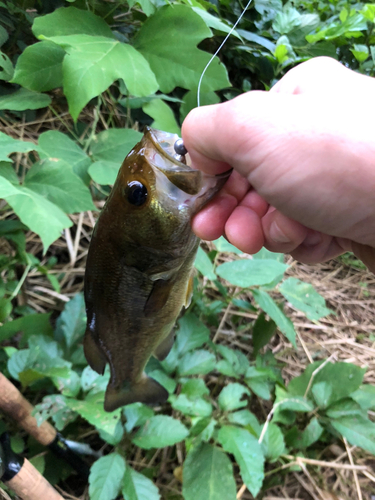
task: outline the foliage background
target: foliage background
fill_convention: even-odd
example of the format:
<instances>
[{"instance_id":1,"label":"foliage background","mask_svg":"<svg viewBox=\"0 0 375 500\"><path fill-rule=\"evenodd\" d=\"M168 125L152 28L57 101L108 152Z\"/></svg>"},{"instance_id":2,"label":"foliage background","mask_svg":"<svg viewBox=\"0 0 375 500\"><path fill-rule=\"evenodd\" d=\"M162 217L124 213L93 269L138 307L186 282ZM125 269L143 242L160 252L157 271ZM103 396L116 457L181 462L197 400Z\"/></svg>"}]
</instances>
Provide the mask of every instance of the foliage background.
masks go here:
<instances>
[{"instance_id":1,"label":"foliage background","mask_svg":"<svg viewBox=\"0 0 375 500\"><path fill-rule=\"evenodd\" d=\"M81 294L85 259L92 228L124 156L139 139L144 125L178 133L184 117L196 104L197 85L201 71L244 7L237 2L194 0L167 3L163 0L117 1L0 1L0 198L0 272L0 368L36 406L38 421L49 418L66 437L90 444L96 453L87 460L92 465L89 489L73 472L3 418L2 428L11 430L13 449L31 459L36 467L73 497L111 500L121 493L126 500L159 499L264 498L268 495L331 499L370 495L375 445L373 363L370 311L374 294L372 278L351 258L312 269L263 251L251 260L222 240L207 245L198 254L193 308L179 322L175 347L163 365L152 361L147 370L170 391L169 402L160 410L134 404L110 415L100 411L108 374L101 378L86 367L81 342L84 329L84 306ZM224 101L251 89L267 90L293 66L314 56L327 55L362 73L373 76L375 55L375 5L350 1L308 1L254 0L232 37L207 72L202 85L202 104ZM336 316L331 315L320 295L306 282L312 282L323 292ZM330 359L314 377L318 361ZM361 471L353 466L353 453ZM262 426L271 413L272 422Z\"/></svg>"}]
</instances>

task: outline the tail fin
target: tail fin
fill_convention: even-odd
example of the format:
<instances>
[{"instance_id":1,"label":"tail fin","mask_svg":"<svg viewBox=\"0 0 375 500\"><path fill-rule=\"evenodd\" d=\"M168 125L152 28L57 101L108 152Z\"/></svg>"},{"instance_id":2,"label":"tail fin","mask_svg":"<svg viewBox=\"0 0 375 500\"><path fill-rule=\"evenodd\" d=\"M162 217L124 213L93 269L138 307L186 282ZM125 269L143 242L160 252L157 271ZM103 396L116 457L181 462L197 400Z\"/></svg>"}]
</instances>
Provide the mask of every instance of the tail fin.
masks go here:
<instances>
[{"instance_id":1,"label":"tail fin","mask_svg":"<svg viewBox=\"0 0 375 500\"><path fill-rule=\"evenodd\" d=\"M166 389L153 379L144 374L141 380L133 386L129 388L116 388L109 385L106 390L104 406L105 411L111 412L120 407L136 402L140 402L151 405L155 405L166 401L169 395Z\"/></svg>"}]
</instances>

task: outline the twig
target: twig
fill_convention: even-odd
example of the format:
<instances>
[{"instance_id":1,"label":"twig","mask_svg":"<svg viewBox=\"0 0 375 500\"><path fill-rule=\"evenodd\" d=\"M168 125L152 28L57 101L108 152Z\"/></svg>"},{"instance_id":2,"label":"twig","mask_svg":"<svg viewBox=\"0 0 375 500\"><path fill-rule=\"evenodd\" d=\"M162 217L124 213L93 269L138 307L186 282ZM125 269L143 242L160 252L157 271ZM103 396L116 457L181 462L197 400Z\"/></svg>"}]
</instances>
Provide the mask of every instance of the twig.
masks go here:
<instances>
[{"instance_id":1,"label":"twig","mask_svg":"<svg viewBox=\"0 0 375 500\"><path fill-rule=\"evenodd\" d=\"M307 346L302 338L298 330L296 330L297 336L306 355L310 363L313 363L313 359L307 347Z\"/></svg>"},{"instance_id":2,"label":"twig","mask_svg":"<svg viewBox=\"0 0 375 500\"><path fill-rule=\"evenodd\" d=\"M225 322L230 311L231 306L231 302L227 307L214 336L212 342L215 343L220 333L221 329Z\"/></svg>"},{"instance_id":3,"label":"twig","mask_svg":"<svg viewBox=\"0 0 375 500\"><path fill-rule=\"evenodd\" d=\"M237 500L241 499L246 489L246 485L244 483L239 490L236 497Z\"/></svg>"},{"instance_id":4,"label":"twig","mask_svg":"<svg viewBox=\"0 0 375 500\"><path fill-rule=\"evenodd\" d=\"M337 469L350 470L354 470L364 472L368 470L367 466L356 465L350 464L340 464L332 462L328 462L319 460L311 459L289 455L281 455L285 458L289 460L293 460L294 462L301 461L307 464L312 465Z\"/></svg>"},{"instance_id":5,"label":"twig","mask_svg":"<svg viewBox=\"0 0 375 500\"><path fill-rule=\"evenodd\" d=\"M335 357L336 357L336 353L333 353L330 357L325 360L319 367L314 370L312 374L305 392L304 397L306 398L312 385L313 381L315 377L328 363L329 362Z\"/></svg>"},{"instance_id":6,"label":"twig","mask_svg":"<svg viewBox=\"0 0 375 500\"><path fill-rule=\"evenodd\" d=\"M354 479L355 483L357 492L358 500L363 500L362 494L358 478L357 472L354 468L353 471ZM348 445L348 443L345 437L343 437L343 439L350 463L353 467L354 463L351 451Z\"/></svg>"}]
</instances>

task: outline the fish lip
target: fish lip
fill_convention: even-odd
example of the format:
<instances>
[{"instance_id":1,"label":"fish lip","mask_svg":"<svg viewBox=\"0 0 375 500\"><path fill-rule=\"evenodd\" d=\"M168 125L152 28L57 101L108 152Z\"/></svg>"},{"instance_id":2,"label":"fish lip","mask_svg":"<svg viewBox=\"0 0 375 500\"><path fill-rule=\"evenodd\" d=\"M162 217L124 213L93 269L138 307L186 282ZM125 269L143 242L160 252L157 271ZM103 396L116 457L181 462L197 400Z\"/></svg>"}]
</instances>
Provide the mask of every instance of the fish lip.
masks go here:
<instances>
[{"instance_id":1,"label":"fish lip","mask_svg":"<svg viewBox=\"0 0 375 500\"><path fill-rule=\"evenodd\" d=\"M146 125L144 132L144 136L151 141L153 145L157 150L160 154L172 162L183 171L195 170L180 161L175 157L169 154L161 145L156 136L155 131L158 129L153 129ZM175 134L177 137L179 135Z\"/></svg>"}]
</instances>

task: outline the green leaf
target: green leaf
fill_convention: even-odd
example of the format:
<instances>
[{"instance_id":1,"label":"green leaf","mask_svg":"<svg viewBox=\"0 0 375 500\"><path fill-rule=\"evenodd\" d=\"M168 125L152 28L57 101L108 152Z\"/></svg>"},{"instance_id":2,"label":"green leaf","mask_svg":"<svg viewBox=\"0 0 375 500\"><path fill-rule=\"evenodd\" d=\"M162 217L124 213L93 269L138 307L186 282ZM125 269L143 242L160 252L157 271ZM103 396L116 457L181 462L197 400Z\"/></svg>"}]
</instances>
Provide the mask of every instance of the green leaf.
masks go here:
<instances>
[{"instance_id":1,"label":"green leaf","mask_svg":"<svg viewBox=\"0 0 375 500\"><path fill-rule=\"evenodd\" d=\"M276 45L270 40L269 39L254 33L240 29L241 30L237 30L237 33L244 39L250 42L254 43L263 47L273 54L276 48Z\"/></svg>"},{"instance_id":2,"label":"green leaf","mask_svg":"<svg viewBox=\"0 0 375 500\"><path fill-rule=\"evenodd\" d=\"M198 247L198 250L196 258L194 264L195 268L204 276L211 280L215 280L217 278L215 273L214 270L214 266L212 262L205 251L200 247Z\"/></svg>"},{"instance_id":3,"label":"green leaf","mask_svg":"<svg viewBox=\"0 0 375 500\"><path fill-rule=\"evenodd\" d=\"M12 63L8 56L1 51L0 52L0 68L3 68L0 72L0 79L7 81L11 80L13 76L14 72L13 64ZM3 29L7 35L7 33L1 25L0 28L0 40L3 39Z\"/></svg>"},{"instance_id":4,"label":"green leaf","mask_svg":"<svg viewBox=\"0 0 375 500\"><path fill-rule=\"evenodd\" d=\"M147 371L147 375L149 376L158 382L171 394L175 391L177 384L175 380L167 375L162 369L158 370Z\"/></svg>"},{"instance_id":5,"label":"green leaf","mask_svg":"<svg viewBox=\"0 0 375 500\"><path fill-rule=\"evenodd\" d=\"M180 115L181 123L185 119L188 113L193 109L197 107L197 90L194 89L189 91L185 94L183 98L183 102L180 108ZM212 92L200 92L200 105L203 106L207 105L216 104L220 102L220 98L215 92L211 91ZM222 236L221 238L225 241L227 241ZM236 249L238 253L242 253L241 252Z\"/></svg>"},{"instance_id":6,"label":"green leaf","mask_svg":"<svg viewBox=\"0 0 375 500\"><path fill-rule=\"evenodd\" d=\"M71 221L57 206L35 192L22 186L18 187L14 186L4 179L0 177L0 198L5 198L6 200L23 223L40 236L43 243L44 251L46 251L50 244L60 237L62 229L72 226Z\"/></svg>"},{"instance_id":7,"label":"green leaf","mask_svg":"<svg viewBox=\"0 0 375 500\"><path fill-rule=\"evenodd\" d=\"M316 404L321 408L326 408L329 404L332 398L332 388L333 390L332 384L326 381L316 383L312 386L311 391L314 397Z\"/></svg>"},{"instance_id":8,"label":"green leaf","mask_svg":"<svg viewBox=\"0 0 375 500\"><path fill-rule=\"evenodd\" d=\"M224 263L217 267L216 271L218 275L233 285L245 288L255 286L265 285L276 280L281 280L288 266L275 260L255 259L242 259Z\"/></svg>"},{"instance_id":9,"label":"green leaf","mask_svg":"<svg viewBox=\"0 0 375 500\"><path fill-rule=\"evenodd\" d=\"M237 383L231 383L224 387L221 391L218 398L218 402L220 407L223 411L230 411L247 406L248 400L243 398L244 396L250 394L249 390L241 384Z\"/></svg>"},{"instance_id":10,"label":"green leaf","mask_svg":"<svg viewBox=\"0 0 375 500\"><path fill-rule=\"evenodd\" d=\"M74 213L89 210L97 210L92 201L90 192L83 182L73 171L73 167L63 160L51 158L41 160L34 164L25 177L24 187L44 197L56 205L66 213Z\"/></svg>"},{"instance_id":11,"label":"green leaf","mask_svg":"<svg viewBox=\"0 0 375 500\"><path fill-rule=\"evenodd\" d=\"M32 29L34 35L37 39L42 35L46 37L59 36L78 34L83 34L96 36L113 37L111 30L104 20L100 17L87 10L78 9L74 7L60 8L49 14L35 18Z\"/></svg>"},{"instance_id":12,"label":"green leaf","mask_svg":"<svg viewBox=\"0 0 375 500\"><path fill-rule=\"evenodd\" d=\"M185 379L181 380L181 393L186 395L192 399L201 397L205 395L209 395L210 391L206 386L204 380L201 378L195 378L193 379Z\"/></svg>"},{"instance_id":13,"label":"green leaf","mask_svg":"<svg viewBox=\"0 0 375 500\"><path fill-rule=\"evenodd\" d=\"M18 152L23 153L31 151L36 148L33 143L14 139L6 134L0 131L0 162L4 161L9 162L10 161L8 157L11 153Z\"/></svg>"},{"instance_id":14,"label":"green leaf","mask_svg":"<svg viewBox=\"0 0 375 500\"><path fill-rule=\"evenodd\" d=\"M122 489L122 494L125 500L160 500L160 496L158 488L154 484L151 480L142 474L127 466L126 469Z\"/></svg>"},{"instance_id":15,"label":"green leaf","mask_svg":"<svg viewBox=\"0 0 375 500\"><path fill-rule=\"evenodd\" d=\"M200 397L189 397L185 394L181 394L171 401L172 407L186 415L200 417L207 417L211 416L213 409L211 403Z\"/></svg>"},{"instance_id":16,"label":"green leaf","mask_svg":"<svg viewBox=\"0 0 375 500\"><path fill-rule=\"evenodd\" d=\"M145 449L158 448L162 448L167 446L171 446L185 439L189 433L187 428L179 421L169 416L163 415L158 415L150 418L139 430L135 435L132 440L135 445Z\"/></svg>"},{"instance_id":17,"label":"green leaf","mask_svg":"<svg viewBox=\"0 0 375 500\"><path fill-rule=\"evenodd\" d=\"M155 129L160 130L181 135L181 130L179 126L176 121L173 111L162 99L153 99L146 103L142 106L142 110L148 115L154 119L153 123L150 125Z\"/></svg>"},{"instance_id":18,"label":"green leaf","mask_svg":"<svg viewBox=\"0 0 375 500\"><path fill-rule=\"evenodd\" d=\"M362 62L366 61L369 56L369 49L366 45L358 44L354 44L353 49L350 49L350 50L358 62Z\"/></svg>"},{"instance_id":19,"label":"green leaf","mask_svg":"<svg viewBox=\"0 0 375 500\"><path fill-rule=\"evenodd\" d=\"M375 385L366 384L361 386L354 392L349 396L352 398L365 410L371 409L375 409ZM0 339L1 337L1 328L0 330Z\"/></svg>"},{"instance_id":20,"label":"green leaf","mask_svg":"<svg viewBox=\"0 0 375 500\"><path fill-rule=\"evenodd\" d=\"M275 333L276 329L276 323L272 320L267 320L264 313L258 314L258 316L253 327L252 338L253 345L254 351L253 355L256 357L260 350L265 346L266 346Z\"/></svg>"},{"instance_id":21,"label":"green leaf","mask_svg":"<svg viewBox=\"0 0 375 500\"><path fill-rule=\"evenodd\" d=\"M60 345L64 343L68 350L82 340L86 326L86 319L84 298L82 294L78 293L66 304L56 323L55 337Z\"/></svg>"},{"instance_id":22,"label":"green leaf","mask_svg":"<svg viewBox=\"0 0 375 500\"><path fill-rule=\"evenodd\" d=\"M236 500L236 486L233 474L232 465L227 455L219 448L206 443L202 443L197 447L192 448L189 452L184 463L183 472L183 488L182 493L185 500Z\"/></svg>"},{"instance_id":23,"label":"green leaf","mask_svg":"<svg viewBox=\"0 0 375 500\"><path fill-rule=\"evenodd\" d=\"M63 160L73 168L74 173L80 177L87 186L90 181L90 177L87 172L92 162L88 155L71 139L65 134L56 130L51 130L41 134L39 137L37 149L39 155L41 159L52 158Z\"/></svg>"},{"instance_id":24,"label":"green leaf","mask_svg":"<svg viewBox=\"0 0 375 500\"><path fill-rule=\"evenodd\" d=\"M233 454L240 468L240 472L242 479L251 493L255 497L261 489L264 477L264 457L261 447L256 438L245 429L241 429L237 427L224 425L220 430L218 435L218 439L225 451Z\"/></svg>"},{"instance_id":25,"label":"green leaf","mask_svg":"<svg viewBox=\"0 0 375 500\"><path fill-rule=\"evenodd\" d=\"M366 417L366 412L355 400L348 398L340 400L335 403L328 408L326 412L327 416L331 418L338 418L350 416L356 416L360 415L361 416Z\"/></svg>"},{"instance_id":26,"label":"green leaf","mask_svg":"<svg viewBox=\"0 0 375 500\"><path fill-rule=\"evenodd\" d=\"M284 437L282 432L280 428L272 422L268 424L267 429L264 435L261 445L262 450L266 459L272 463L278 459L285 451L285 446Z\"/></svg>"},{"instance_id":27,"label":"green leaf","mask_svg":"<svg viewBox=\"0 0 375 500\"><path fill-rule=\"evenodd\" d=\"M69 110L75 121L83 107L93 98L105 91L115 80L123 79L130 93L136 96L146 96L155 92L159 87L146 59L132 46L113 39L100 36L84 35L72 35L57 37L52 37L48 39L65 49L69 57L65 57L63 61L63 88L69 104Z\"/></svg>"},{"instance_id":28,"label":"green leaf","mask_svg":"<svg viewBox=\"0 0 375 500\"><path fill-rule=\"evenodd\" d=\"M319 423L318 419L314 416L301 434L298 437L292 444L295 448L301 449L305 449L307 448L319 440L323 432L323 427Z\"/></svg>"},{"instance_id":29,"label":"green leaf","mask_svg":"<svg viewBox=\"0 0 375 500\"><path fill-rule=\"evenodd\" d=\"M199 348L209 340L210 332L208 328L198 319L198 317L191 313L186 313L178 322L179 328L177 332L175 344L178 352L181 355L195 349Z\"/></svg>"},{"instance_id":30,"label":"green leaf","mask_svg":"<svg viewBox=\"0 0 375 500\"><path fill-rule=\"evenodd\" d=\"M180 376L195 375L204 375L210 372L215 368L216 360L215 356L211 352L201 349L203 350L196 350L192 352L187 352L180 360L178 368L178 372Z\"/></svg>"},{"instance_id":31,"label":"green leaf","mask_svg":"<svg viewBox=\"0 0 375 500\"><path fill-rule=\"evenodd\" d=\"M142 403L133 403L124 407L123 411L125 416L127 420L125 424L125 428L127 432L131 432L135 427L145 424L147 420L154 416L154 412L151 408L146 405Z\"/></svg>"},{"instance_id":32,"label":"green leaf","mask_svg":"<svg viewBox=\"0 0 375 500\"><path fill-rule=\"evenodd\" d=\"M25 111L23 110L33 109L31 110L42 108L47 106L51 103L51 99L48 95L35 92L24 88L19 89L11 94L5 95L0 97L0 110Z\"/></svg>"},{"instance_id":33,"label":"green leaf","mask_svg":"<svg viewBox=\"0 0 375 500\"><path fill-rule=\"evenodd\" d=\"M275 406L277 403L277 408L274 415L274 420L275 422L276 412L281 411L290 410L300 412L311 412L314 408L313 404L309 400L302 396L292 394L286 391L282 388L280 386L276 386L276 395Z\"/></svg>"},{"instance_id":34,"label":"green leaf","mask_svg":"<svg viewBox=\"0 0 375 500\"><path fill-rule=\"evenodd\" d=\"M213 243L218 251L224 253L234 253L239 255L243 253L243 252L238 249L227 241L222 235L219 239L213 241Z\"/></svg>"},{"instance_id":35,"label":"green leaf","mask_svg":"<svg viewBox=\"0 0 375 500\"><path fill-rule=\"evenodd\" d=\"M366 418L360 416L352 417L343 417L331 420L331 424L341 435L345 437L350 444L354 446L358 446L374 455L375 455L375 424Z\"/></svg>"},{"instance_id":36,"label":"green leaf","mask_svg":"<svg viewBox=\"0 0 375 500\"><path fill-rule=\"evenodd\" d=\"M65 51L60 47L54 43L45 41L28 46L18 58L12 82L17 83L26 88L33 91L43 92L51 90L62 86L63 80L62 67L62 63L65 56Z\"/></svg>"},{"instance_id":37,"label":"green leaf","mask_svg":"<svg viewBox=\"0 0 375 500\"><path fill-rule=\"evenodd\" d=\"M98 134L91 143L90 152L96 162L89 169L89 173L95 182L103 185L114 184L119 169L122 163L129 152L133 148L135 144L141 140L142 134L131 129L109 129Z\"/></svg>"},{"instance_id":38,"label":"green leaf","mask_svg":"<svg viewBox=\"0 0 375 500\"><path fill-rule=\"evenodd\" d=\"M197 49L197 45L204 39L213 35L200 16L189 7L175 4L161 8L143 24L134 41L134 45L144 56L148 61L156 77L162 92L169 93L176 87L181 87L187 89L196 89L202 72L212 55ZM219 61L216 57L209 67L202 81L202 91L206 92L220 89L229 86L226 70L223 65L219 65Z\"/></svg>"},{"instance_id":39,"label":"green leaf","mask_svg":"<svg viewBox=\"0 0 375 500\"><path fill-rule=\"evenodd\" d=\"M244 427L256 437L259 438L261 431L261 427L255 415L248 410L244 409L231 413L229 413L228 418L229 422L237 424Z\"/></svg>"},{"instance_id":40,"label":"green leaf","mask_svg":"<svg viewBox=\"0 0 375 500\"><path fill-rule=\"evenodd\" d=\"M52 327L50 321L51 313L46 313L44 314L30 314L5 323L4 325L0 327L0 342L9 339L18 332L23 332L23 338L28 337L34 334L52 335Z\"/></svg>"},{"instance_id":41,"label":"green leaf","mask_svg":"<svg viewBox=\"0 0 375 500\"><path fill-rule=\"evenodd\" d=\"M0 322L4 322L8 317L11 313L13 308L12 305L11 300L5 298L1 298L0 301Z\"/></svg>"},{"instance_id":42,"label":"green leaf","mask_svg":"<svg viewBox=\"0 0 375 500\"><path fill-rule=\"evenodd\" d=\"M312 285L301 281L295 278L287 278L278 288L279 290L290 303L297 309L303 311L310 320L317 320L334 312L326 307L324 298L319 294L316 291Z\"/></svg>"},{"instance_id":43,"label":"green leaf","mask_svg":"<svg viewBox=\"0 0 375 500\"><path fill-rule=\"evenodd\" d=\"M280 309L275 302L266 291L259 289L252 289L251 291L256 302L263 311L267 313L270 317L276 324L280 330L288 339L295 348L296 346L296 333L293 324L290 319L285 316L285 315Z\"/></svg>"},{"instance_id":44,"label":"green leaf","mask_svg":"<svg viewBox=\"0 0 375 500\"><path fill-rule=\"evenodd\" d=\"M122 456L116 453L112 453L100 458L92 465L89 478L89 490L90 500L114 500L117 496L120 490L126 467L125 462Z\"/></svg>"},{"instance_id":45,"label":"green leaf","mask_svg":"<svg viewBox=\"0 0 375 500\"><path fill-rule=\"evenodd\" d=\"M228 347L223 345L218 345L217 350L224 359L226 361L229 363L232 369L233 376L239 376L244 375L249 367L249 362L247 358L241 351L234 349Z\"/></svg>"},{"instance_id":46,"label":"green leaf","mask_svg":"<svg viewBox=\"0 0 375 500\"><path fill-rule=\"evenodd\" d=\"M298 27L301 23L301 16L297 10L293 6L292 8L289 4L284 6L282 11L277 12L275 19L272 25L273 29L277 32L281 34L288 34L293 28Z\"/></svg>"},{"instance_id":47,"label":"green leaf","mask_svg":"<svg viewBox=\"0 0 375 500\"><path fill-rule=\"evenodd\" d=\"M232 27L225 24L219 18L214 16L208 12L204 8L198 7L192 7L192 10L200 16L204 21L208 27L222 32L227 34L231 32L231 36L232 35L238 38L240 38L236 31L231 31Z\"/></svg>"}]
</instances>

